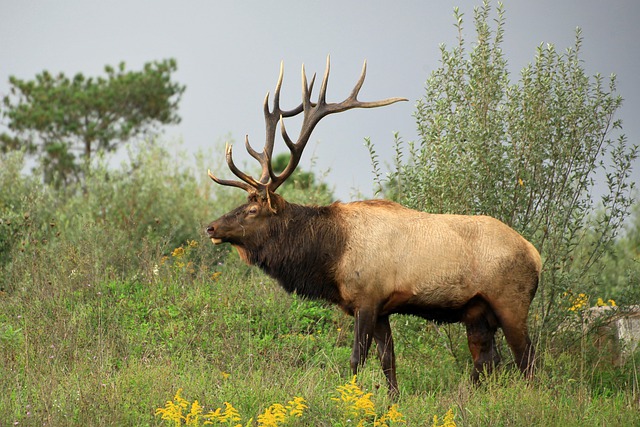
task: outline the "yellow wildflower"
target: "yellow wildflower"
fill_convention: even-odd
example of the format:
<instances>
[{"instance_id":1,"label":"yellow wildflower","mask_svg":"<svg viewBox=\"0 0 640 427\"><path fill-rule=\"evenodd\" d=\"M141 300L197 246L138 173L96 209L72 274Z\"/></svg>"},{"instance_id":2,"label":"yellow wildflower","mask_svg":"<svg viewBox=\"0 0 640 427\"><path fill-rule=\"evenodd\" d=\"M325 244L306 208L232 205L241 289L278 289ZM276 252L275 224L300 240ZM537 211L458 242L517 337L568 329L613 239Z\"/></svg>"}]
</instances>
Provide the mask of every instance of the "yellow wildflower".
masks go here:
<instances>
[{"instance_id":1,"label":"yellow wildflower","mask_svg":"<svg viewBox=\"0 0 640 427\"><path fill-rule=\"evenodd\" d=\"M235 422L239 422L241 418L237 409L233 407L230 403L224 401L225 409L218 408L214 411L210 411L210 412L204 415L205 420L204 424L208 425L216 423L231 424Z\"/></svg>"},{"instance_id":2,"label":"yellow wildflower","mask_svg":"<svg viewBox=\"0 0 640 427\"><path fill-rule=\"evenodd\" d=\"M276 403L266 409L262 414L257 417L258 425L260 427L277 427L285 422L287 414L287 411L283 405Z\"/></svg>"},{"instance_id":3,"label":"yellow wildflower","mask_svg":"<svg viewBox=\"0 0 640 427\"><path fill-rule=\"evenodd\" d=\"M454 420L455 416L452 408L448 410L443 419L443 423L439 425L439 421L437 415L434 415L432 427L456 427L456 424Z\"/></svg>"},{"instance_id":4,"label":"yellow wildflower","mask_svg":"<svg viewBox=\"0 0 640 427\"><path fill-rule=\"evenodd\" d=\"M301 397L294 397L294 399L288 402L286 408L288 411L290 416L295 417L300 417L303 415L303 411L308 408L305 399Z\"/></svg>"},{"instance_id":5,"label":"yellow wildflower","mask_svg":"<svg viewBox=\"0 0 640 427\"><path fill-rule=\"evenodd\" d=\"M196 399L192 404L190 412L185 418L186 425L192 425L197 426L199 425L199 421L202 415L203 409L199 404Z\"/></svg>"},{"instance_id":6,"label":"yellow wildflower","mask_svg":"<svg viewBox=\"0 0 640 427\"><path fill-rule=\"evenodd\" d=\"M570 298L572 305L568 310L573 312L578 311L586 307L588 303L589 297L584 293L580 293L575 297L570 297Z\"/></svg>"},{"instance_id":7,"label":"yellow wildflower","mask_svg":"<svg viewBox=\"0 0 640 427\"><path fill-rule=\"evenodd\" d=\"M399 412L397 404L393 404L385 414L384 414L378 419L374 423L374 427L388 427L394 423L406 423L403 414Z\"/></svg>"},{"instance_id":8,"label":"yellow wildflower","mask_svg":"<svg viewBox=\"0 0 640 427\"><path fill-rule=\"evenodd\" d=\"M348 383L337 388L337 390L340 394L340 398L331 398L333 401L340 402L346 417L361 418L368 416L375 416L374 404L371 399L373 393L364 393L356 383L356 376L353 376L352 380Z\"/></svg>"},{"instance_id":9,"label":"yellow wildflower","mask_svg":"<svg viewBox=\"0 0 640 427\"><path fill-rule=\"evenodd\" d=\"M181 426L181 421L187 419L182 413L189 407L189 402L181 397L182 388L177 390L177 391L174 397L174 401L167 401L164 408L158 408L156 411L156 416L161 415L161 420L173 421L177 427Z\"/></svg>"},{"instance_id":10,"label":"yellow wildflower","mask_svg":"<svg viewBox=\"0 0 640 427\"><path fill-rule=\"evenodd\" d=\"M275 427L286 424L290 418L303 416L303 411L309 407L305 404L305 400L301 397L295 397L293 400L289 401L286 406L276 403L267 408L262 414L257 417L258 425L260 427Z\"/></svg>"},{"instance_id":11,"label":"yellow wildflower","mask_svg":"<svg viewBox=\"0 0 640 427\"><path fill-rule=\"evenodd\" d=\"M184 248L181 246L176 248L175 248L173 252L172 253L172 257L181 258L183 255L184 257L185 252Z\"/></svg>"}]
</instances>

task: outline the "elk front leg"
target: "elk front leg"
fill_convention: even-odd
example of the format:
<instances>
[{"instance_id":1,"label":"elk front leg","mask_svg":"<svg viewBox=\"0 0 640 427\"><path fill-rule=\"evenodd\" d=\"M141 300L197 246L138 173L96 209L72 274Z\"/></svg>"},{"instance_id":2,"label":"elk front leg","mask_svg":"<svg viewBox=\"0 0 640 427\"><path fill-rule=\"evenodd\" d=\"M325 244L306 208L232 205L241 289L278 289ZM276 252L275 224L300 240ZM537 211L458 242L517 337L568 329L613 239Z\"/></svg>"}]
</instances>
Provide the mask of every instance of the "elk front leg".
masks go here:
<instances>
[{"instance_id":1,"label":"elk front leg","mask_svg":"<svg viewBox=\"0 0 640 427\"><path fill-rule=\"evenodd\" d=\"M393 340L389 320L389 316L382 316L377 319L374 331L374 338L376 342L379 356L382 366L383 371L387 380L389 390L388 391L391 398L396 399L399 393L396 375L395 357Z\"/></svg>"},{"instance_id":2,"label":"elk front leg","mask_svg":"<svg viewBox=\"0 0 640 427\"><path fill-rule=\"evenodd\" d=\"M354 314L355 322L354 341L352 353L350 362L353 375L357 375L357 371L359 367L364 365L373 338L377 315L375 310L367 309L357 309Z\"/></svg>"}]
</instances>

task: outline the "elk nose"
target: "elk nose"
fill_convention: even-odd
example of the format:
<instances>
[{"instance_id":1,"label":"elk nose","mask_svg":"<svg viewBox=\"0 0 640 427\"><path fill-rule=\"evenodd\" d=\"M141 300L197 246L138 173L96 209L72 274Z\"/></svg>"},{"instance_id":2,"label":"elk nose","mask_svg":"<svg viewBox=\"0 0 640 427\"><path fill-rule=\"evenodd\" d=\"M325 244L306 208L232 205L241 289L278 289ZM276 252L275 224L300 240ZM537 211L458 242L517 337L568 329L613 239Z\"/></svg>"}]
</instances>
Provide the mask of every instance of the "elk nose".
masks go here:
<instances>
[{"instance_id":1,"label":"elk nose","mask_svg":"<svg viewBox=\"0 0 640 427\"><path fill-rule=\"evenodd\" d=\"M210 225L206 228L206 231L210 236L213 235L213 234L215 230L214 226Z\"/></svg>"}]
</instances>

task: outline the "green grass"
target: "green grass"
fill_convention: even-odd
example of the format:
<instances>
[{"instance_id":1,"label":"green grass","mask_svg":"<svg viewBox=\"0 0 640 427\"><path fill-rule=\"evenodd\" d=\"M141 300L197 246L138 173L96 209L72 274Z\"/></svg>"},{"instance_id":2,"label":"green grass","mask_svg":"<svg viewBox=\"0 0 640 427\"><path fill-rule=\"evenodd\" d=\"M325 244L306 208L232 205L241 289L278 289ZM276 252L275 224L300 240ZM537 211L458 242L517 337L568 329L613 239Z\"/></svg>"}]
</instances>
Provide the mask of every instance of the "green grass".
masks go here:
<instances>
[{"instance_id":1,"label":"green grass","mask_svg":"<svg viewBox=\"0 0 640 427\"><path fill-rule=\"evenodd\" d=\"M26 281L0 296L0 387L0 411L4 419L24 425L164 425L154 413L182 387L185 398L198 401L208 411L229 402L248 420L275 402L284 403L296 396L304 397L309 407L299 425L335 425L340 415L331 398L337 395L336 388L348 382L352 320L336 309L286 294L257 270L244 267L233 253L227 262L216 267L215 279L211 268L193 273L177 267L177 259L167 258L155 276L126 280L92 277L92 281L70 280L71 271L56 271L57 276L45 284ZM628 367L619 369L601 363L599 369L583 370L578 355L551 348L541 349L542 361L536 380L528 384L507 366L479 387L472 386L467 379L470 369L462 328L435 326L410 317L397 316L392 325L396 335L401 396L397 404L408 425L430 425L434 415L441 417L452 407L457 425L637 425L639 416L637 376ZM380 413L390 405L378 361L372 356L357 381L372 397Z\"/></svg>"}]
</instances>

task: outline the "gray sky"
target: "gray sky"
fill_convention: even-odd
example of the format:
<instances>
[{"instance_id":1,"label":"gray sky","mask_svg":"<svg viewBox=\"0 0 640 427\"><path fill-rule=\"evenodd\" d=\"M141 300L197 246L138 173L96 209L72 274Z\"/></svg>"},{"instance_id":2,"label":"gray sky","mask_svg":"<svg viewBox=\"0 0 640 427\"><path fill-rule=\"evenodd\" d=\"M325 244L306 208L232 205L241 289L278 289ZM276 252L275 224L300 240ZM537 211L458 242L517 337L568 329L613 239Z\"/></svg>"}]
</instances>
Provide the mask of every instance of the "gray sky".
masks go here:
<instances>
[{"instance_id":1,"label":"gray sky","mask_svg":"<svg viewBox=\"0 0 640 427\"><path fill-rule=\"evenodd\" d=\"M182 148L194 153L199 149L211 150L212 156L223 156L223 141L230 135L236 142L237 162L249 161L241 144L246 133L256 148L262 148L264 137L262 102L267 91L273 92L281 59L285 64L285 79L282 92L283 109L300 103L300 67L303 62L309 75L315 72L322 76L327 54L331 54L331 75L328 91L328 101L341 101L350 91L358 77L364 60L368 61L368 74L359 99L370 100L399 96L411 101L373 110L354 110L325 118L315 129L301 165L308 168L311 157L315 158L315 172L329 171L326 180L334 187L337 197L348 201L358 190L366 196L372 196L372 175L369 157L362 139L371 137L383 162L392 160L393 132L398 131L405 140L415 140L414 103L423 95L426 78L438 66L440 42L452 46L456 40L452 8L457 4L465 14L466 40L474 40L473 9L480 1L304 1L169 1L165 0L69 1L0 1L0 95L7 93L9 74L28 79L45 69L54 73L102 75L104 65L125 61L128 69L139 69L144 62L174 57L180 67L175 79L188 86L179 108L183 123L167 130L167 136L185 141ZM533 60L538 44L553 43L560 51L573 45L576 26L583 28L584 41L582 55L587 73L618 74L618 92L626 99L619 116L630 142L640 143L640 85L637 78L640 67L640 2L636 0L565 0L505 1L506 19L504 50L512 71L512 80L516 80L520 69ZM636 168L633 179L640 180L640 168ZM230 177L226 168L216 174Z\"/></svg>"}]
</instances>

